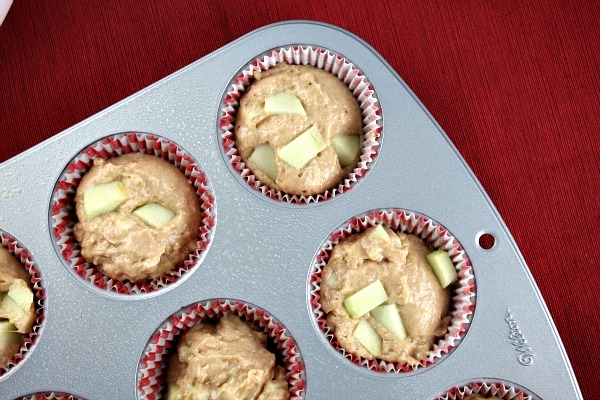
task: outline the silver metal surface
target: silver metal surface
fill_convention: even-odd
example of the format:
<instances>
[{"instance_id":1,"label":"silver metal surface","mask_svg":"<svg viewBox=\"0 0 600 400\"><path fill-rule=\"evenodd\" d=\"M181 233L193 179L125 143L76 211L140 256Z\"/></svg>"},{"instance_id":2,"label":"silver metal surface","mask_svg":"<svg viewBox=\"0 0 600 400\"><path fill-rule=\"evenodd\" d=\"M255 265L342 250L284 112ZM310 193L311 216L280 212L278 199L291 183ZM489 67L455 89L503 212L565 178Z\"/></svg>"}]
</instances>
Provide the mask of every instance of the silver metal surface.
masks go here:
<instances>
[{"instance_id":1,"label":"silver metal surface","mask_svg":"<svg viewBox=\"0 0 600 400\"><path fill-rule=\"evenodd\" d=\"M475 177L434 119L389 65L365 42L340 28L315 22L292 21L258 29L181 70L0 165L0 227L25 244L39 264L46 289L46 320L42 334L24 362L14 371L0 379L0 399L11 399L28 393L47 390L65 391L90 399L131 399L136 397L136 375L140 356L151 334L165 319L184 305L211 298L235 298L258 305L279 319L296 339L306 365L307 399L364 399L368 398L431 399L457 384L487 378L513 382L545 400L582 398L562 343L530 273L504 223ZM348 219L371 209L406 208L427 215L447 227L463 245L472 263L476 279L476 309L467 335L450 356L417 374L374 374L356 366L330 349L314 326L308 301L307 276L316 251L332 230ZM126 131L152 132L178 143L196 158L210 180L218 209L218 221L212 244L199 268L186 280L172 290L137 300L103 295L84 286L67 270L54 250L48 224L48 209L55 181L74 154L103 136ZM346 56L362 70L376 89L384 117L381 151L366 177L348 192L333 199L310 206L280 205L264 196L255 195L222 157L218 123L222 96L234 74L251 59L269 49L293 44L319 45ZM533 353L532 363L524 366L514 343L515 324ZM478 246L478 237L483 232L493 233L497 244L487 251Z\"/></svg>"}]
</instances>

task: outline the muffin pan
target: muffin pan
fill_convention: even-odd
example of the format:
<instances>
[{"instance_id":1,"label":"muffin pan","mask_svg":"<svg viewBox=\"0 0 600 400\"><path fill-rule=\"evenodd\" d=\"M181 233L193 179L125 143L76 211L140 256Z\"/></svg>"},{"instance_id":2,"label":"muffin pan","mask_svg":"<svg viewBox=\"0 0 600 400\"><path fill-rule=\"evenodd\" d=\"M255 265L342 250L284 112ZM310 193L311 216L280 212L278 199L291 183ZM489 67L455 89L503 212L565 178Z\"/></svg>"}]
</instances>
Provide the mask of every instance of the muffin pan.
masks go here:
<instances>
[{"instance_id":1,"label":"muffin pan","mask_svg":"<svg viewBox=\"0 0 600 400\"><path fill-rule=\"evenodd\" d=\"M291 337L303 369L294 372L298 389L296 398L316 399L399 398L422 399L453 398L474 387L503 388L503 398L582 399L566 354L540 293L512 237L482 187L437 123L389 65L364 41L338 27L314 22L293 21L272 25L256 30L162 80L0 165L0 228L28 249L39 269L44 289L43 326L34 345L24 351L23 360L0 376L1 398L13 399L39 392L68 392L85 399L143 398L140 389L145 369L142 363L158 332L172 316L215 298L262 309L285 330L285 337ZM122 132L148 132L173 142L194 158L208 179L215 206L210 244L178 285L139 296L98 290L74 274L54 245L52 204L55 186L67 165L91 143ZM468 324L447 354L427 365L405 373L357 365L334 349L317 325L311 302L311 280L315 258L329 239L345 223L375 210L411 210L442 225L459 242L472 267L474 303ZM345 191L329 198L300 204L271 198L254 189L234 167L223 146L222 109L233 80L243 68L269 51L300 45L326 49L345 58L364 74L376 92L382 127L377 153L366 174ZM480 246L479 237L490 233L496 242L488 250ZM147 398L162 398L158 392Z\"/></svg>"}]
</instances>

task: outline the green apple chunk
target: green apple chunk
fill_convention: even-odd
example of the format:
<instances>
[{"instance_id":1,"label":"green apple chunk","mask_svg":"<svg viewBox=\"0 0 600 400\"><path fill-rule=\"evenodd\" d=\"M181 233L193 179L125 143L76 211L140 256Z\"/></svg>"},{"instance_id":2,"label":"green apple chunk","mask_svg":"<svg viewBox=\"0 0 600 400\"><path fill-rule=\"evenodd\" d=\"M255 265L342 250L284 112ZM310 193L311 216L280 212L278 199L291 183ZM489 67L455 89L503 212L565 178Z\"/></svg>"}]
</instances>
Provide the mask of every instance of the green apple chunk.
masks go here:
<instances>
[{"instance_id":1,"label":"green apple chunk","mask_svg":"<svg viewBox=\"0 0 600 400\"><path fill-rule=\"evenodd\" d=\"M33 293L31 290L23 280L19 279L14 282L11 286L7 294L7 296L11 297L22 309L27 310L30 308L33 303L34 299Z\"/></svg>"},{"instance_id":2,"label":"green apple chunk","mask_svg":"<svg viewBox=\"0 0 600 400\"><path fill-rule=\"evenodd\" d=\"M370 353L374 356L377 357L381 355L383 344L383 340L372 326L365 320L361 320L355 329L353 335L362 346Z\"/></svg>"},{"instance_id":3,"label":"green apple chunk","mask_svg":"<svg viewBox=\"0 0 600 400\"><path fill-rule=\"evenodd\" d=\"M279 150L278 154L281 159L289 165L297 170L301 170L309 162L320 152L326 148L327 144L316 126L313 126L301 134L289 143Z\"/></svg>"},{"instance_id":4,"label":"green apple chunk","mask_svg":"<svg viewBox=\"0 0 600 400\"><path fill-rule=\"evenodd\" d=\"M396 304L385 304L375 308L371 312L371 316L377 321L381 324L391 333L396 337L400 339L406 339L407 335L398 310Z\"/></svg>"},{"instance_id":5,"label":"green apple chunk","mask_svg":"<svg viewBox=\"0 0 600 400\"><path fill-rule=\"evenodd\" d=\"M377 280L355 293L347 297L343 302L345 308L351 318L358 318L375 308L387 300L388 296L381 282Z\"/></svg>"},{"instance_id":6,"label":"green apple chunk","mask_svg":"<svg viewBox=\"0 0 600 400\"><path fill-rule=\"evenodd\" d=\"M327 278L327 284L332 288L339 288L340 284L338 275L332 270Z\"/></svg>"},{"instance_id":7,"label":"green apple chunk","mask_svg":"<svg viewBox=\"0 0 600 400\"><path fill-rule=\"evenodd\" d=\"M183 400L183 397L181 391L178 386L173 385L169 385L167 397L167 400Z\"/></svg>"},{"instance_id":8,"label":"green apple chunk","mask_svg":"<svg viewBox=\"0 0 600 400\"><path fill-rule=\"evenodd\" d=\"M4 349L9 347L20 342L22 337L21 333L14 332L0 331L0 349Z\"/></svg>"},{"instance_id":9,"label":"green apple chunk","mask_svg":"<svg viewBox=\"0 0 600 400\"><path fill-rule=\"evenodd\" d=\"M384 227L384 228L393 244L395 248L400 248L402 243L400 239L396 233L390 228L388 227Z\"/></svg>"},{"instance_id":10,"label":"green apple chunk","mask_svg":"<svg viewBox=\"0 0 600 400\"><path fill-rule=\"evenodd\" d=\"M278 168L276 162L276 157L274 152L272 148L269 144L264 144L257 147L249 158L249 161L253 162L257 166L259 170L263 171L271 180L276 181L278 174Z\"/></svg>"},{"instance_id":11,"label":"green apple chunk","mask_svg":"<svg viewBox=\"0 0 600 400\"><path fill-rule=\"evenodd\" d=\"M163 206L157 203L148 203L135 209L132 213L134 215L144 222L147 225L152 228L159 228L165 225L170 222L175 215L175 213Z\"/></svg>"},{"instance_id":12,"label":"green apple chunk","mask_svg":"<svg viewBox=\"0 0 600 400\"><path fill-rule=\"evenodd\" d=\"M0 320L0 332L16 332L17 328L11 322L7 320Z\"/></svg>"},{"instance_id":13,"label":"green apple chunk","mask_svg":"<svg viewBox=\"0 0 600 400\"><path fill-rule=\"evenodd\" d=\"M361 137L358 135L337 135L332 140L332 145L338 157L341 167L344 168L352 163L355 159L359 153L361 146Z\"/></svg>"},{"instance_id":14,"label":"green apple chunk","mask_svg":"<svg viewBox=\"0 0 600 400\"><path fill-rule=\"evenodd\" d=\"M457 272L451 259L447 252L442 250L437 250L426 255L426 258L436 275L439 281L442 288L446 288L456 280L458 276Z\"/></svg>"},{"instance_id":15,"label":"green apple chunk","mask_svg":"<svg viewBox=\"0 0 600 400\"><path fill-rule=\"evenodd\" d=\"M376 225L374 229L373 228L369 234L369 238L376 240L387 241L385 242L390 241L390 238L388 234L384 228L380 225Z\"/></svg>"},{"instance_id":16,"label":"green apple chunk","mask_svg":"<svg viewBox=\"0 0 600 400\"><path fill-rule=\"evenodd\" d=\"M103 214L111 212L117 209L120 205L126 201L129 196L128 190L122 181L114 181L109 183L100 185L86 189L83 194L84 204L84 208L87 218L93 219Z\"/></svg>"},{"instance_id":17,"label":"green apple chunk","mask_svg":"<svg viewBox=\"0 0 600 400\"><path fill-rule=\"evenodd\" d=\"M295 95L285 92L279 92L266 97L265 102L265 113L269 115L281 115L279 114L295 115L305 117L306 113L299 99Z\"/></svg>"}]
</instances>

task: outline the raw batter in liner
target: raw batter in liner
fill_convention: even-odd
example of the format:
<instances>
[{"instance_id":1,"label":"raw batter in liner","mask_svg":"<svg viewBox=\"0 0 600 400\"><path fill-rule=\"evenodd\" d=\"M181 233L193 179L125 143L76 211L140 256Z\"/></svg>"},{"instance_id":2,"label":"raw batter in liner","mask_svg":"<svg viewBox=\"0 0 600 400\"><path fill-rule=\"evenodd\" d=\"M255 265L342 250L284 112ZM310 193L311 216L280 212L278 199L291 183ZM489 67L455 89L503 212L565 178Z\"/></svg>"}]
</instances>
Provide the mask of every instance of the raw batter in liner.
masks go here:
<instances>
[{"instance_id":1,"label":"raw batter in liner","mask_svg":"<svg viewBox=\"0 0 600 400\"><path fill-rule=\"evenodd\" d=\"M485 397L481 395L477 394L475 395L471 395L467 397L466 397L462 400L478 400L482 399L497 400L502 400L498 397L494 397L496 396L490 397Z\"/></svg>"},{"instance_id":2,"label":"raw batter in liner","mask_svg":"<svg viewBox=\"0 0 600 400\"><path fill-rule=\"evenodd\" d=\"M31 290L30 278L27 272L21 263L5 248L0 245L0 293L7 293L12 285L16 282L27 287ZM4 366L12 360L19 351L22 341L17 343L12 343L4 348L0 348L0 367ZM25 334L32 332L32 327L35 317L35 311L32 303L29 311L28 320L24 327L20 333ZM1 314L0 317L7 317Z\"/></svg>"},{"instance_id":3,"label":"raw batter in liner","mask_svg":"<svg viewBox=\"0 0 600 400\"><path fill-rule=\"evenodd\" d=\"M383 347L381 355L377 358L387 361L415 365L426 357L436 339L444 335L450 320L449 311L450 289L442 289L436 276L424 256L432 251L419 237L385 228L392 240L388 241L378 240L368 236L373 228L369 228L365 232L351 236L334 247L327 265L323 268L321 286L321 307L327 314L327 322L339 343L346 351L367 359L376 359L352 335L359 321L366 319L383 339ZM376 280L380 280L389 298L386 303L396 303L408 336L404 341L396 337L374 319L369 313L356 319L351 319L343 305L343 300ZM327 281L333 270L339 279L339 287L333 289Z\"/></svg>"},{"instance_id":4,"label":"raw batter in liner","mask_svg":"<svg viewBox=\"0 0 600 400\"><path fill-rule=\"evenodd\" d=\"M256 330L237 316L225 315L216 323L206 322L200 323L184 333L179 342L178 351L170 358L168 370L169 400L286 400L290 398L287 380L284 368L276 364L275 355L266 349L267 333ZM173 395L174 385L180 392L179 396Z\"/></svg>"},{"instance_id":5,"label":"raw batter in liner","mask_svg":"<svg viewBox=\"0 0 600 400\"><path fill-rule=\"evenodd\" d=\"M287 193L298 195L311 195L320 193L337 186L344 177L356 167L359 157L355 158L354 162L342 169L331 143L333 137L339 135L362 135L362 118L359 104L346 85L331 73L311 66L281 63L263 73L255 73L256 80L241 99L239 110L237 114L235 130L236 145L243 160L260 181L270 188ZM270 144L275 153L313 125L317 127L329 146L313 159L300 171L290 166L276 156L278 175L275 182L248 160L256 147L266 143ZM306 112L306 117L291 115L265 115L264 110L265 97L279 92L285 92L295 95L301 102Z\"/></svg>"},{"instance_id":6,"label":"raw batter in liner","mask_svg":"<svg viewBox=\"0 0 600 400\"><path fill-rule=\"evenodd\" d=\"M183 173L170 163L158 157L137 153L131 153L107 160L96 159L93 166L80 182L75 199L78 220L74 230L75 236L81 245L83 257L103 271L109 277L120 280L127 279L134 282L157 278L171 271L177 264L186 259L195 246L201 219L201 211L194 189ZM88 188L112 182L117 180L122 180L130 194L129 198L115 211L101 215L93 219L88 219L84 209L84 191ZM137 208L151 202L157 203L171 210L175 215L170 222L159 228L150 228L131 213Z\"/></svg>"}]
</instances>

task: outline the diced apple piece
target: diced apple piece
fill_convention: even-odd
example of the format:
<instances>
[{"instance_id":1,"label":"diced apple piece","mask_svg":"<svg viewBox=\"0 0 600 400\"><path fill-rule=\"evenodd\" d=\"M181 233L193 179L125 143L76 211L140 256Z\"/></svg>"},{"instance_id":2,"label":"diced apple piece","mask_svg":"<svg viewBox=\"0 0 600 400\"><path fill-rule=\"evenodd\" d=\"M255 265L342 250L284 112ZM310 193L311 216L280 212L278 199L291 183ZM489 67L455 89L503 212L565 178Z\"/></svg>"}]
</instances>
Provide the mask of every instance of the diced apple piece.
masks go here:
<instances>
[{"instance_id":1,"label":"diced apple piece","mask_svg":"<svg viewBox=\"0 0 600 400\"><path fill-rule=\"evenodd\" d=\"M385 242L390 241L390 238L388 234L385 230L381 225L376 225L374 229L373 228L369 234L369 238L376 240L387 241Z\"/></svg>"},{"instance_id":2,"label":"diced apple piece","mask_svg":"<svg viewBox=\"0 0 600 400\"><path fill-rule=\"evenodd\" d=\"M365 320L361 320L355 329L353 335L362 346L370 353L377 358L381 354L383 345L383 340L372 326Z\"/></svg>"},{"instance_id":3,"label":"diced apple piece","mask_svg":"<svg viewBox=\"0 0 600 400\"><path fill-rule=\"evenodd\" d=\"M337 274L332 270L327 278L327 284L332 288L338 288L340 285L339 279Z\"/></svg>"},{"instance_id":4,"label":"diced apple piece","mask_svg":"<svg viewBox=\"0 0 600 400\"><path fill-rule=\"evenodd\" d=\"M401 247L401 241L397 234L391 229L388 227L384 227L384 228L393 244L394 244L394 247L399 248Z\"/></svg>"},{"instance_id":5,"label":"diced apple piece","mask_svg":"<svg viewBox=\"0 0 600 400\"><path fill-rule=\"evenodd\" d=\"M183 397L181 391L178 387L173 384L170 384L168 390L167 400L183 400Z\"/></svg>"},{"instance_id":6,"label":"diced apple piece","mask_svg":"<svg viewBox=\"0 0 600 400\"><path fill-rule=\"evenodd\" d=\"M276 162L276 158L275 154L273 150L269 144L264 144L257 147L249 158L249 161L253 162L256 166L268 176L271 180L276 181L278 174L278 168Z\"/></svg>"},{"instance_id":7,"label":"diced apple piece","mask_svg":"<svg viewBox=\"0 0 600 400\"><path fill-rule=\"evenodd\" d=\"M299 99L295 95L285 92L279 92L266 97L265 102L265 112L269 115L281 115L279 114L296 115L305 117L306 113Z\"/></svg>"},{"instance_id":8,"label":"diced apple piece","mask_svg":"<svg viewBox=\"0 0 600 400\"><path fill-rule=\"evenodd\" d=\"M436 250L426 255L426 258L436 275L439 281L442 288L446 288L456 280L458 276L457 272L451 259L447 252L442 250Z\"/></svg>"},{"instance_id":9,"label":"diced apple piece","mask_svg":"<svg viewBox=\"0 0 600 400\"><path fill-rule=\"evenodd\" d=\"M11 286L7 294L7 296L11 297L22 309L27 310L30 308L33 303L34 299L33 293L29 287L27 286L26 282L21 279L17 279Z\"/></svg>"},{"instance_id":10,"label":"diced apple piece","mask_svg":"<svg viewBox=\"0 0 600 400\"><path fill-rule=\"evenodd\" d=\"M29 332L35 318L35 313L33 305L33 294L25 282L19 279L14 282L11 286L8 293L3 296L0 305L0 318L6 318L15 326L17 331L23 333Z\"/></svg>"},{"instance_id":11,"label":"diced apple piece","mask_svg":"<svg viewBox=\"0 0 600 400\"><path fill-rule=\"evenodd\" d=\"M135 209L132 213L134 215L144 222L147 225L152 228L159 228L165 225L170 222L175 215L175 213L163 206L157 203L148 203Z\"/></svg>"},{"instance_id":12,"label":"diced apple piece","mask_svg":"<svg viewBox=\"0 0 600 400\"><path fill-rule=\"evenodd\" d=\"M345 308L351 318L357 318L367 313L387 300L388 296L381 282L377 280L355 293L347 297L343 302Z\"/></svg>"},{"instance_id":13,"label":"diced apple piece","mask_svg":"<svg viewBox=\"0 0 600 400\"><path fill-rule=\"evenodd\" d=\"M344 168L352 163L356 158L359 153L361 146L361 137L358 135L337 135L332 140L332 145L338 157L341 167Z\"/></svg>"},{"instance_id":14,"label":"diced apple piece","mask_svg":"<svg viewBox=\"0 0 600 400\"><path fill-rule=\"evenodd\" d=\"M283 161L297 170L301 169L316 156L320 152L326 148L327 144L316 126L313 126L279 150L278 155Z\"/></svg>"},{"instance_id":15,"label":"diced apple piece","mask_svg":"<svg viewBox=\"0 0 600 400\"><path fill-rule=\"evenodd\" d=\"M14 332L0 331L0 349L5 349L18 343L21 341L22 336L20 333Z\"/></svg>"},{"instance_id":16,"label":"diced apple piece","mask_svg":"<svg viewBox=\"0 0 600 400\"><path fill-rule=\"evenodd\" d=\"M391 333L395 336L400 339L406 339L407 335L400 315L396 304L385 304L375 308L371 312L371 316L386 328Z\"/></svg>"},{"instance_id":17,"label":"diced apple piece","mask_svg":"<svg viewBox=\"0 0 600 400\"><path fill-rule=\"evenodd\" d=\"M7 320L1 320L0 323L0 332L16 332L17 328L11 322Z\"/></svg>"},{"instance_id":18,"label":"diced apple piece","mask_svg":"<svg viewBox=\"0 0 600 400\"><path fill-rule=\"evenodd\" d=\"M86 189L84 192L84 207L87 218L92 219L97 217L103 214L111 212L117 209L120 205L126 201L129 196L128 190L122 181L114 181L109 183L100 185Z\"/></svg>"}]
</instances>

